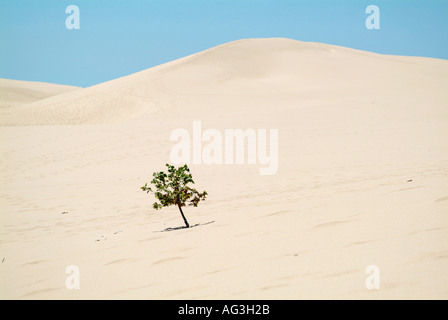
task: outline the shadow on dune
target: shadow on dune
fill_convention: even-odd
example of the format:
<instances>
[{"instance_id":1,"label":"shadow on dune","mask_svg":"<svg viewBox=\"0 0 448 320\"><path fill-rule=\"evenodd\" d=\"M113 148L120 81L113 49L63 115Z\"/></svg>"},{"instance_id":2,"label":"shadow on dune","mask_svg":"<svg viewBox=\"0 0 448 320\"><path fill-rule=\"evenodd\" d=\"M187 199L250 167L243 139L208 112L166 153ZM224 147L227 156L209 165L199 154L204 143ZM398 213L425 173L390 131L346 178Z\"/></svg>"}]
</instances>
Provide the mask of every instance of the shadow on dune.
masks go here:
<instances>
[{"instance_id":1,"label":"shadow on dune","mask_svg":"<svg viewBox=\"0 0 448 320\"><path fill-rule=\"evenodd\" d=\"M161 231L154 231L157 232L166 232L185 229L190 229L195 227L202 226L214 223L215 221L215 220L204 223L200 223L193 225L188 228L186 226L182 226L171 228L167 228Z\"/></svg>"}]
</instances>

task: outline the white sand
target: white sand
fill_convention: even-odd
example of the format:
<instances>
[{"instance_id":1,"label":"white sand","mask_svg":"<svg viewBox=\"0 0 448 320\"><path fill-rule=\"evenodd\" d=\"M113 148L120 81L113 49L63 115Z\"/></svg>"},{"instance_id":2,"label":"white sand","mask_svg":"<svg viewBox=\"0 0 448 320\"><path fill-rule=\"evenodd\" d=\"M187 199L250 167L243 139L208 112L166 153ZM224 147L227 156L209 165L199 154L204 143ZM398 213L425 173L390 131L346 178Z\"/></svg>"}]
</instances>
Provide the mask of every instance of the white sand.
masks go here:
<instances>
[{"instance_id":1,"label":"white sand","mask_svg":"<svg viewBox=\"0 0 448 320\"><path fill-rule=\"evenodd\" d=\"M79 87L61 85L39 82L23 81L6 79L0 78L0 107L3 108L14 107L20 105L26 104L63 93L64 93L80 89Z\"/></svg>"},{"instance_id":2,"label":"white sand","mask_svg":"<svg viewBox=\"0 0 448 320\"><path fill-rule=\"evenodd\" d=\"M2 108L0 120L1 159L0 299L136 298L141 299L293 299L304 298L379 299L448 298L448 61L425 58L386 56L328 45L281 39L258 39L233 42L170 63L85 89L74 90L24 105ZM188 207L183 211L194 228L163 232L165 228L182 226L183 222L176 207L152 210L153 199L138 188L151 180L152 172L163 169L173 143L169 141L171 131L177 128L192 130L193 119L202 121L203 129L248 128L279 129L279 170L275 176L259 176L258 165L190 165L198 190L208 190L209 198L197 208ZM66 290L66 268L69 264L80 267L80 290ZM368 290L365 284L369 264L380 268L380 290Z\"/></svg>"}]
</instances>

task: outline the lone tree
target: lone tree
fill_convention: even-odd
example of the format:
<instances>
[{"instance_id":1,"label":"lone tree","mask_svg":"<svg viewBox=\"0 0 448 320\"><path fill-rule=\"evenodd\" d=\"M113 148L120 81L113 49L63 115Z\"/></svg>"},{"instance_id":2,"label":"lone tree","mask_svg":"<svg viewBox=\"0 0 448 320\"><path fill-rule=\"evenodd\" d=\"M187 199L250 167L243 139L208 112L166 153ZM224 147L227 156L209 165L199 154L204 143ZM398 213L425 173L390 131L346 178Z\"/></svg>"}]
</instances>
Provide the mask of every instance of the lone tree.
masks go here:
<instances>
[{"instance_id":1,"label":"lone tree","mask_svg":"<svg viewBox=\"0 0 448 320\"><path fill-rule=\"evenodd\" d=\"M206 190L200 193L195 189L188 186L189 182L194 184L190 170L186 164L176 169L173 165L165 164L168 168L168 174L162 171L153 173L153 179L150 183L155 185L156 190L154 192L145 182L145 186L141 187L142 190L148 193L153 192L158 202L153 203L153 208L157 210L172 205L177 205L187 228L189 228L189 224L183 213L182 209L187 203L191 206L197 207L199 202L206 199L207 194Z\"/></svg>"}]
</instances>

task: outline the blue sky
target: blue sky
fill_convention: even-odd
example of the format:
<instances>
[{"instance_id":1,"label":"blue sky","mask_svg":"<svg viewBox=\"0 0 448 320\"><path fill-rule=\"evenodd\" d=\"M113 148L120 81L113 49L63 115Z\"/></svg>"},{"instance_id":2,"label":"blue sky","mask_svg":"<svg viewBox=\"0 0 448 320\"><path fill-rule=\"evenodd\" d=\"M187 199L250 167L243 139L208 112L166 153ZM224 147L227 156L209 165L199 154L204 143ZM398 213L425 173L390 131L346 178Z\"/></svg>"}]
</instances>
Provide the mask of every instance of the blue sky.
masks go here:
<instances>
[{"instance_id":1,"label":"blue sky","mask_svg":"<svg viewBox=\"0 0 448 320\"><path fill-rule=\"evenodd\" d=\"M85 87L143 70L230 41L245 38L283 37L304 41L320 42L388 54L434 57L448 60L448 0L217 0L0 0L0 77L20 80L39 81L75 85ZM380 8L380 30L369 30L365 27L366 7L373 4ZM65 25L67 5L78 5L80 12L80 30L68 30Z\"/></svg>"}]
</instances>

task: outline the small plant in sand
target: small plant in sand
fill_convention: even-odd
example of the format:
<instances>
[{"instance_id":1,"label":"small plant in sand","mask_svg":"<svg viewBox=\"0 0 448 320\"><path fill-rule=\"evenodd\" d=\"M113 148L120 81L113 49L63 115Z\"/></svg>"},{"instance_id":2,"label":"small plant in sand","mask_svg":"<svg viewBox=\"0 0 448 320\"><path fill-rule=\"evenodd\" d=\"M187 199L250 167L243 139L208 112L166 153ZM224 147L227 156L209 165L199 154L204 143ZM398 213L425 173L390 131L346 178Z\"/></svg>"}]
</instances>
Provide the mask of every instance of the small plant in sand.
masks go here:
<instances>
[{"instance_id":1,"label":"small plant in sand","mask_svg":"<svg viewBox=\"0 0 448 320\"><path fill-rule=\"evenodd\" d=\"M206 190L201 193L187 185L191 183L194 184L190 170L186 164L178 168L168 164L167 163L168 173L162 171L153 173L153 179L151 182L155 187L155 192L146 182L144 186L140 188L147 193L153 192L158 202L153 203L153 208L157 210L172 205L176 205L179 209L183 219L187 228L189 228L189 224L183 213L182 208L187 205L197 207L199 202L206 199L207 194Z\"/></svg>"}]
</instances>

